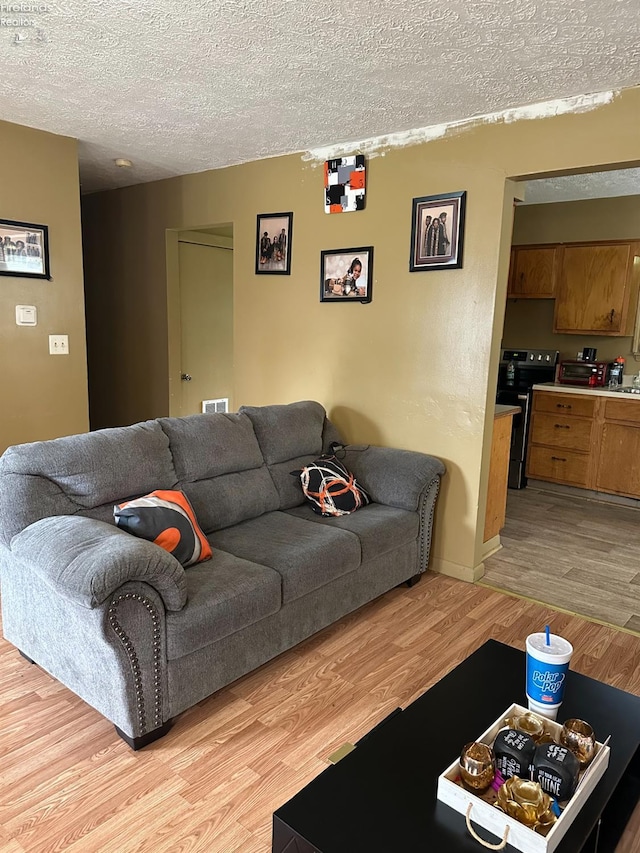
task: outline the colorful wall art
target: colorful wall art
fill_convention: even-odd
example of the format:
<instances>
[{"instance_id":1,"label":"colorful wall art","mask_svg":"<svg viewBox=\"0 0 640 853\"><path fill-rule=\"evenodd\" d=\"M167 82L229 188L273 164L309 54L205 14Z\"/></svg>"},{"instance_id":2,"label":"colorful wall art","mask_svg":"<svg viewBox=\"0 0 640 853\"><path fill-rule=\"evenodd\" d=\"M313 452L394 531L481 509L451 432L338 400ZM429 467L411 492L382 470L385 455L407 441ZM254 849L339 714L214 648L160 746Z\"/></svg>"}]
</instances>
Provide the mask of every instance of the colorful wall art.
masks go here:
<instances>
[{"instance_id":1,"label":"colorful wall art","mask_svg":"<svg viewBox=\"0 0 640 853\"><path fill-rule=\"evenodd\" d=\"M325 213L339 213L363 210L365 205L365 184L366 172L364 155L356 155L326 161L324 173L325 177Z\"/></svg>"}]
</instances>

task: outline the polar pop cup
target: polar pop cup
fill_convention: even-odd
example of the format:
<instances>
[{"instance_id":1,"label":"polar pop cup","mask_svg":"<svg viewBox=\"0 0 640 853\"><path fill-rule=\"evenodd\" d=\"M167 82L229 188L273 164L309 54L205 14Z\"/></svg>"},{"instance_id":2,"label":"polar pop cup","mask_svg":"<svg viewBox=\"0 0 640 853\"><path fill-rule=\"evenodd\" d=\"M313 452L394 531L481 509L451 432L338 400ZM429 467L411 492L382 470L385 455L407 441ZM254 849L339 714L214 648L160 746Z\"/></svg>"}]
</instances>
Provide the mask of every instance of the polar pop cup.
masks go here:
<instances>
[{"instance_id":1,"label":"polar pop cup","mask_svg":"<svg viewBox=\"0 0 640 853\"><path fill-rule=\"evenodd\" d=\"M547 631L531 634L526 638L526 691L529 710L555 720L559 708L563 701L566 678L573 650L571 643L557 635L551 634Z\"/></svg>"}]
</instances>

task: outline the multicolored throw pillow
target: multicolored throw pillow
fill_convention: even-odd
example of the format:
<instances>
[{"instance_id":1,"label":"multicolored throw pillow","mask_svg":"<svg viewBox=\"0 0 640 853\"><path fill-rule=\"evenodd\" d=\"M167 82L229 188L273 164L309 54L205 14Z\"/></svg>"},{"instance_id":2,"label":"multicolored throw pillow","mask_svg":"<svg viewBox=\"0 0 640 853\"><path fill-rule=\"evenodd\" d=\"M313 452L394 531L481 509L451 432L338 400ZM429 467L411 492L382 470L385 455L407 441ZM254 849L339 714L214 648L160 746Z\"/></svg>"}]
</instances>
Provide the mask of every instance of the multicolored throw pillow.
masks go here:
<instances>
[{"instance_id":1,"label":"multicolored throw pillow","mask_svg":"<svg viewBox=\"0 0 640 853\"><path fill-rule=\"evenodd\" d=\"M325 454L300 470L291 472L295 476L299 476L303 492L309 501L314 512L325 517L332 517L350 514L371 501L367 492L356 481L354 475L350 473L334 454Z\"/></svg>"},{"instance_id":2,"label":"multicolored throw pillow","mask_svg":"<svg viewBox=\"0 0 640 853\"><path fill-rule=\"evenodd\" d=\"M114 506L114 515L117 526L129 533L155 543L173 555L183 566L187 567L210 558L212 554L211 548L197 521L194 511L186 495L182 491L168 490L157 490L145 496Z\"/></svg>"}]
</instances>

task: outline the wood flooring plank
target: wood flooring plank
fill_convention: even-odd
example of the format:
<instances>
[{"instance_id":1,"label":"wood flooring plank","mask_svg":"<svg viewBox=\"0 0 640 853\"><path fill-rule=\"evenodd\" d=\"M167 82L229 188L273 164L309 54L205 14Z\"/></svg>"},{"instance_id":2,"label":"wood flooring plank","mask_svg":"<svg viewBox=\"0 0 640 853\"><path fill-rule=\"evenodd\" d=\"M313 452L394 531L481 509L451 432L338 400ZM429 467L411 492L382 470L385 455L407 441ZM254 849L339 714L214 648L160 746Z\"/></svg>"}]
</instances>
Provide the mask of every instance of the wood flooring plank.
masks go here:
<instances>
[{"instance_id":1,"label":"wood flooring plank","mask_svg":"<svg viewBox=\"0 0 640 853\"><path fill-rule=\"evenodd\" d=\"M640 634L640 615L634 613L625 623L623 627L634 631Z\"/></svg>"},{"instance_id":2,"label":"wood flooring plank","mask_svg":"<svg viewBox=\"0 0 640 853\"><path fill-rule=\"evenodd\" d=\"M167 737L134 754L100 715L52 679L28 670L22 682L14 676L21 666L7 642L0 639L0 679L11 685L11 698L5 701L0 689L0 716L12 723L0 728L0 853L246 853L270 853L272 812L326 768L328 755L345 742L356 742L398 706L405 707L491 636L522 650L526 635L547 625L575 643L574 669L640 695L640 636L615 630L526 600L429 573L414 588L399 587L179 716ZM640 807L617 853L640 853L637 843ZM553 520L555 503L550 498L537 514ZM36 722L33 741L28 738L28 721Z\"/></svg>"},{"instance_id":3,"label":"wood flooring plank","mask_svg":"<svg viewBox=\"0 0 640 853\"><path fill-rule=\"evenodd\" d=\"M634 616L640 617L640 590L638 564L640 549L640 509L582 499L571 495L528 488L521 490L509 490L506 523L501 535L503 548L486 560L484 582L496 588L515 592L611 624L636 630L640 627Z\"/></svg>"},{"instance_id":4,"label":"wood flooring plank","mask_svg":"<svg viewBox=\"0 0 640 853\"><path fill-rule=\"evenodd\" d=\"M3 843L0 839L0 853L27 853L23 847L14 839Z\"/></svg>"},{"instance_id":5,"label":"wood flooring plank","mask_svg":"<svg viewBox=\"0 0 640 853\"><path fill-rule=\"evenodd\" d=\"M187 786L177 776L161 773L161 767L147 767L147 773L136 773L133 777L126 773L121 773L94 781L95 800L87 802L83 787L76 785L60 791L56 796L47 798L43 804L30 810L25 819L13 824L15 838L32 853L41 853L60 848L65 849L83 839L90 837L107 821L117 822L121 813L135 811L140 800L152 800L158 790L162 790L165 796L176 795ZM82 786L87 784L83 778ZM11 823L7 828L12 829Z\"/></svg>"}]
</instances>

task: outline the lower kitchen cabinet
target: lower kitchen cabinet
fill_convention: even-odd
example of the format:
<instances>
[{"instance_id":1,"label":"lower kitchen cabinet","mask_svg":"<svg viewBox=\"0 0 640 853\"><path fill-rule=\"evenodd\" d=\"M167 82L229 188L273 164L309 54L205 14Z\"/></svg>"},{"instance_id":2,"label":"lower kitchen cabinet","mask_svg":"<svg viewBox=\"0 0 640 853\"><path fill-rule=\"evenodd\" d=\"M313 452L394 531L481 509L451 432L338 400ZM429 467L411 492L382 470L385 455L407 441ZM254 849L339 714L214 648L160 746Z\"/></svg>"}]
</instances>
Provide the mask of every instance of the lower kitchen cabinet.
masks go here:
<instances>
[{"instance_id":1,"label":"lower kitchen cabinet","mask_svg":"<svg viewBox=\"0 0 640 853\"><path fill-rule=\"evenodd\" d=\"M533 445L530 448L527 476L531 478L586 488L588 483L590 460L588 454L575 452L571 450L545 447Z\"/></svg>"},{"instance_id":2,"label":"lower kitchen cabinet","mask_svg":"<svg viewBox=\"0 0 640 853\"><path fill-rule=\"evenodd\" d=\"M580 395L534 391L533 408L529 440L529 450L526 476L537 479L588 488L594 461L592 451L594 432L594 419L595 399Z\"/></svg>"},{"instance_id":3,"label":"lower kitchen cabinet","mask_svg":"<svg viewBox=\"0 0 640 853\"><path fill-rule=\"evenodd\" d=\"M640 401L628 401L606 398L605 403L598 469L595 488L600 491L636 498L640 498Z\"/></svg>"},{"instance_id":4,"label":"lower kitchen cabinet","mask_svg":"<svg viewBox=\"0 0 640 853\"><path fill-rule=\"evenodd\" d=\"M520 414L520 408L502 405L496 407L492 444L483 542L487 542L498 535L505 524L509 463L509 456L512 431L512 422L515 413Z\"/></svg>"},{"instance_id":5,"label":"lower kitchen cabinet","mask_svg":"<svg viewBox=\"0 0 640 853\"><path fill-rule=\"evenodd\" d=\"M632 498L640 499L640 400L555 392L534 391L526 476L535 479L569 485Z\"/></svg>"}]
</instances>

